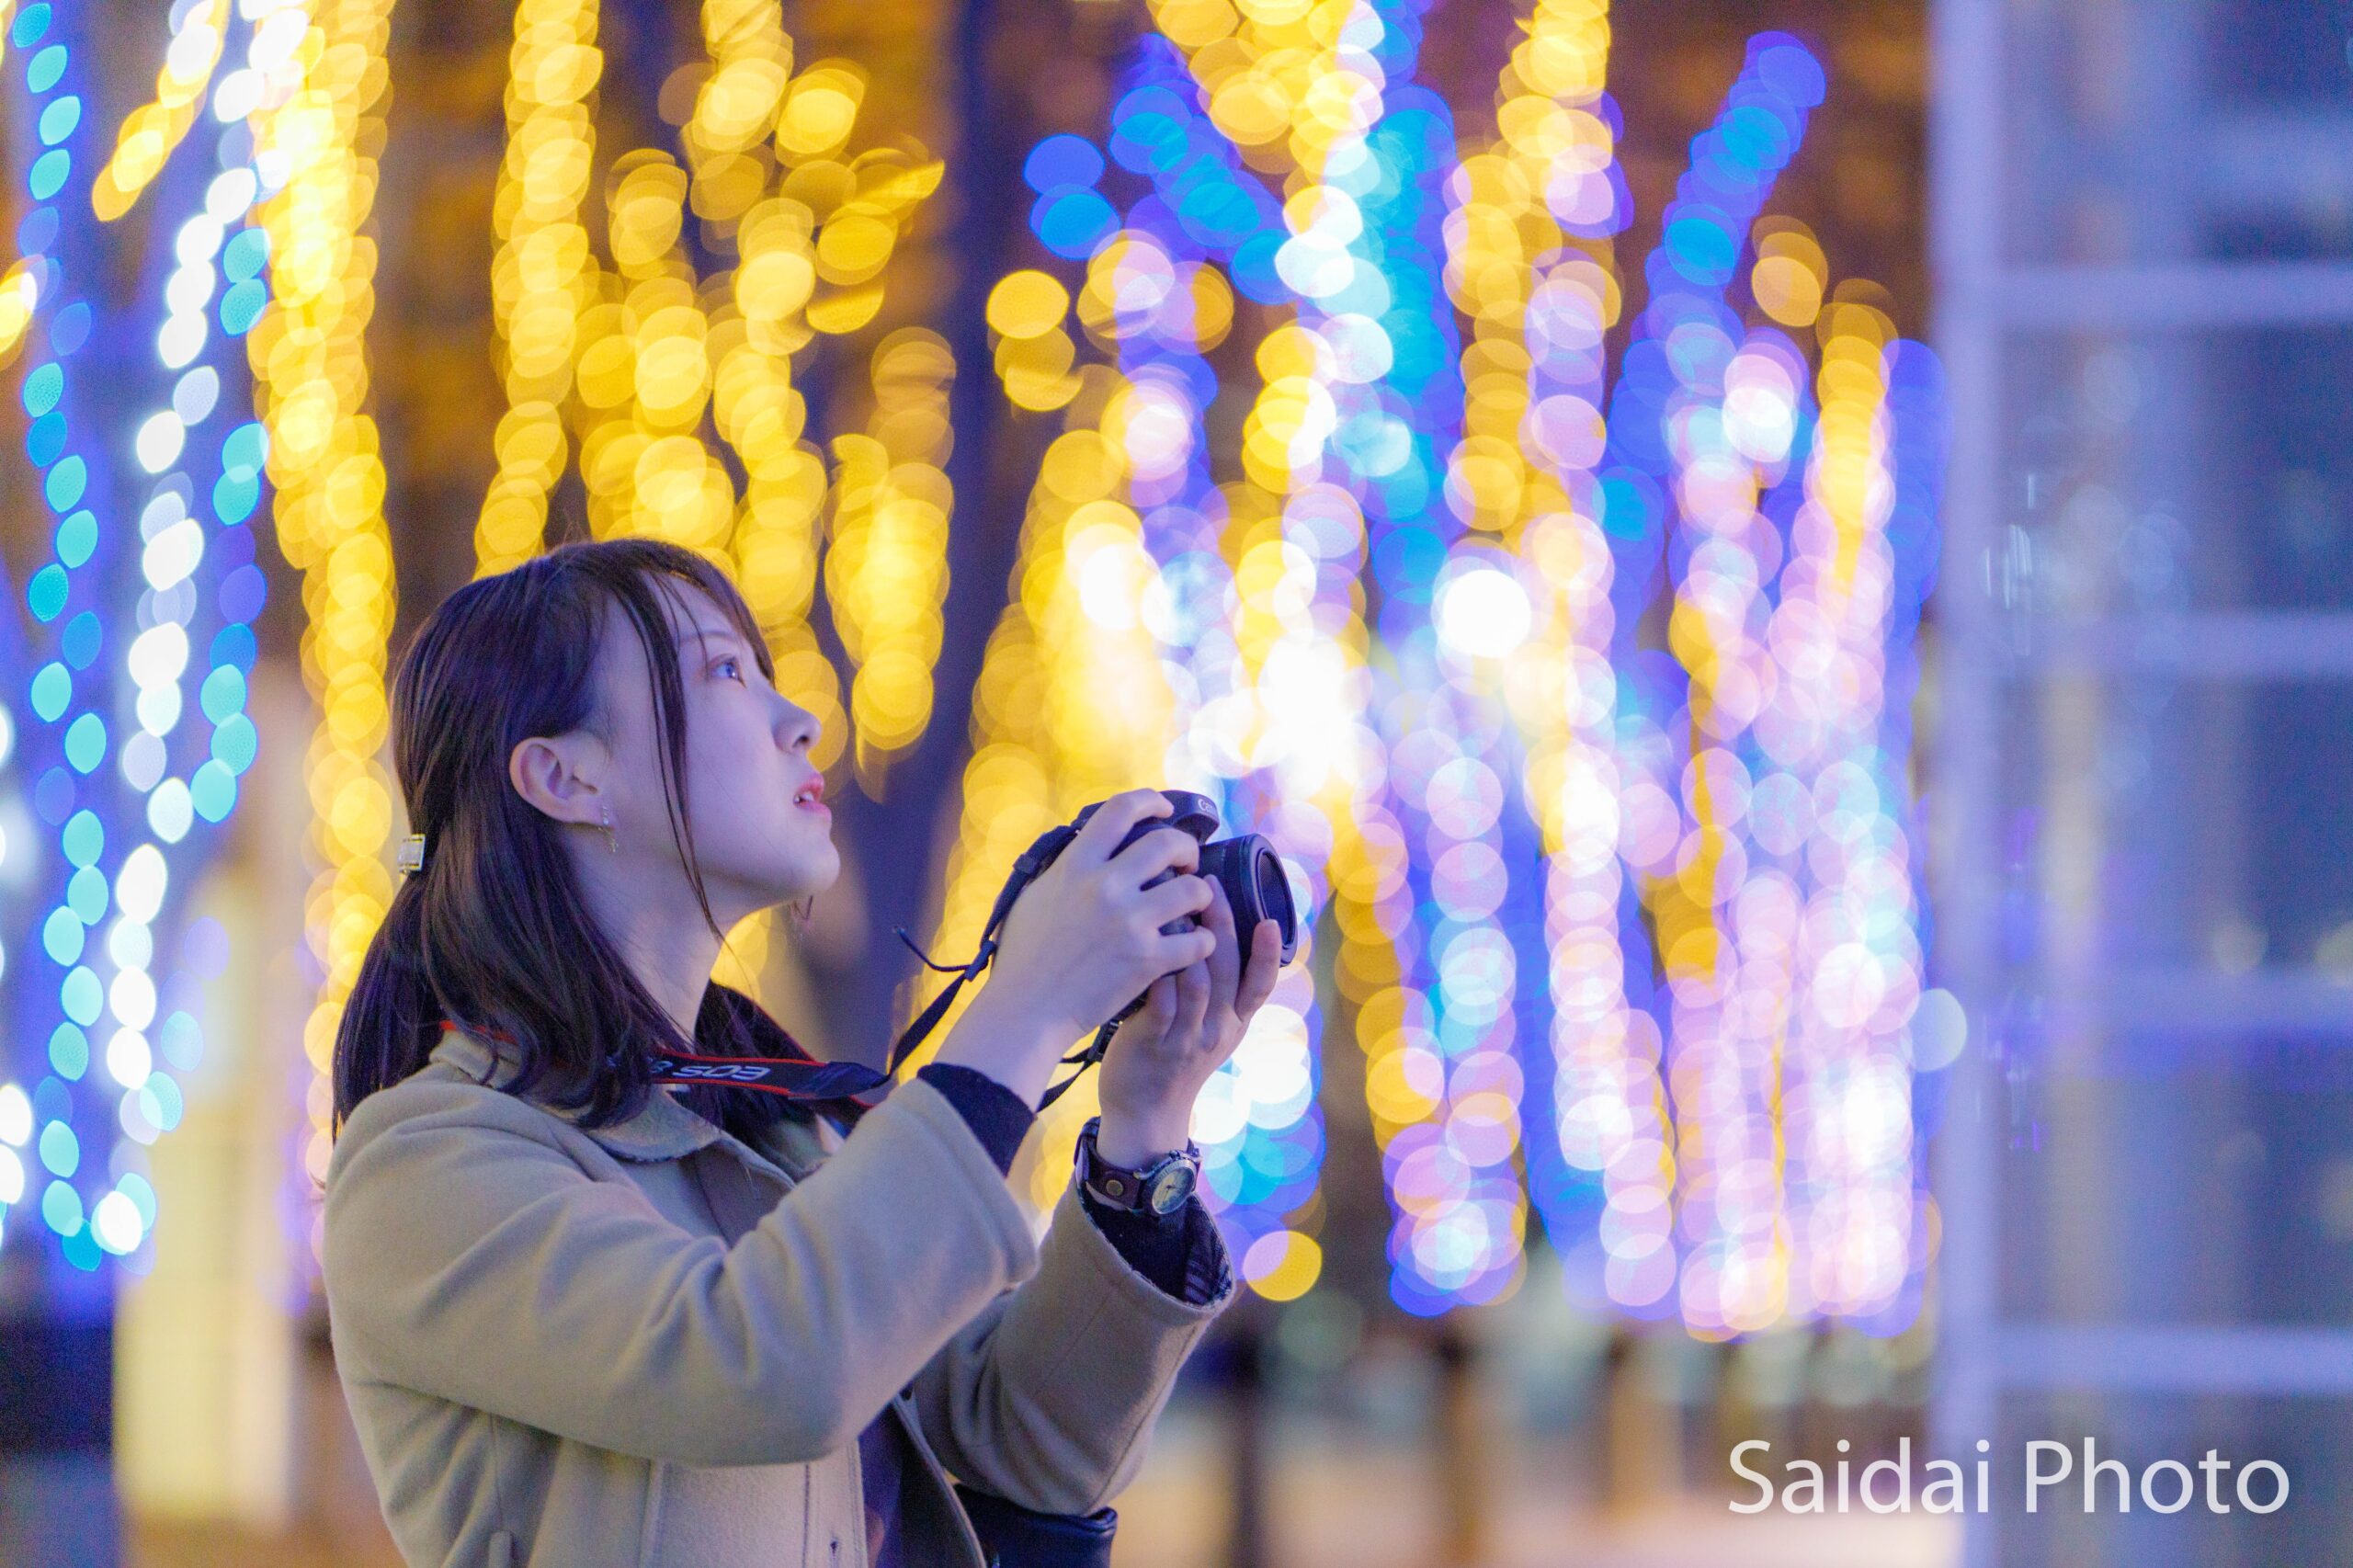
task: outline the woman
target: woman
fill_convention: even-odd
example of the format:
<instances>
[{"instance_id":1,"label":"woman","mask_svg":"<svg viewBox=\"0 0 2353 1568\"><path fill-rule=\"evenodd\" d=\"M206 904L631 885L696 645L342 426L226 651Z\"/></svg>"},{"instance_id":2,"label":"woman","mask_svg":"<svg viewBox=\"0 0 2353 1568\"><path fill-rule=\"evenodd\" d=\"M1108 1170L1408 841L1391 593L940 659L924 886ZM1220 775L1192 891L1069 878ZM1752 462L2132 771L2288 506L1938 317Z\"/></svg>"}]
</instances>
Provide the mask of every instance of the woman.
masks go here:
<instances>
[{"instance_id":1,"label":"woman","mask_svg":"<svg viewBox=\"0 0 2353 1568\"><path fill-rule=\"evenodd\" d=\"M709 980L726 929L756 910L810 898L838 875L807 712L776 692L765 643L733 585L691 552L648 540L575 544L459 590L420 629L394 683L395 763L423 863L403 881L363 962L335 1046L336 1145L326 1180L323 1266L336 1363L389 1525L410 1563L636 1568L765 1564L983 1564L978 1540L949 1478L1022 1510L1086 1515L1131 1481L1176 1370L1233 1290L1223 1245L1196 1198L1165 1218L1067 1190L1039 1241L1004 1178L1057 1061L1074 1040L1141 992L1149 1004L1120 1027L1103 1061L1092 1159L1135 1173L1186 1147L1191 1104L1271 988L1280 952L1275 923L1262 922L1243 963L1231 913L1184 833L1152 830L1114 856L1130 828L1169 808L1153 790L1114 796L1013 907L985 984L925 1067L871 1107L652 1081L657 1055L794 1056L790 1040L748 999Z\"/></svg>"}]
</instances>

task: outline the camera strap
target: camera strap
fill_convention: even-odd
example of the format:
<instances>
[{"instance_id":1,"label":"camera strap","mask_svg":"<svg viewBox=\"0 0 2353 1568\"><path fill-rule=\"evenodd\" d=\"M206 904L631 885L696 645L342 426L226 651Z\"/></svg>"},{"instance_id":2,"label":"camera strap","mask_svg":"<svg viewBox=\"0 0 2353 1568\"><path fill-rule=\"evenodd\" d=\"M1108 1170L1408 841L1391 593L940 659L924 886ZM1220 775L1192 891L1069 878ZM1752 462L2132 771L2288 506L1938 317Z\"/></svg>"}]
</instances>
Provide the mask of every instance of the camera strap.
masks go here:
<instances>
[{"instance_id":1,"label":"camera strap","mask_svg":"<svg viewBox=\"0 0 2353 1568\"><path fill-rule=\"evenodd\" d=\"M721 1057L660 1052L650 1058L650 1082L660 1085L740 1087L801 1100L856 1099L864 1105L889 1087L907 1055L938 1026L963 985L987 969L997 949L996 935L1021 890L1074 838L1076 830L1066 823L1042 834L1018 859L994 905L974 957L964 966L938 964L917 946L903 926L894 932L928 968L956 976L901 1034L882 1071L853 1062L824 1062L804 1055L787 1057ZM1038 1108L1041 1111L1055 1101L1088 1066L1101 1060L1117 1026L1107 1022L1086 1047L1062 1059L1062 1065L1075 1065L1079 1071L1046 1090ZM460 1027L446 1018L440 1026L446 1033ZM506 1040L498 1030L478 1030Z\"/></svg>"},{"instance_id":2,"label":"camera strap","mask_svg":"<svg viewBox=\"0 0 2353 1568\"><path fill-rule=\"evenodd\" d=\"M916 944L903 926L893 932L927 968L956 976L912 1022L894 1045L889 1061L892 1071L936 1028L964 984L986 969L997 949L996 935L1020 892L1074 837L1078 829L1065 823L1043 833L1018 858L993 906L973 959L962 966L938 963ZM1086 1047L1062 1059L1061 1065L1075 1065L1078 1071L1045 1090L1038 1108L1040 1113L1061 1096L1087 1067L1102 1059L1117 1023L1106 1023Z\"/></svg>"}]
</instances>

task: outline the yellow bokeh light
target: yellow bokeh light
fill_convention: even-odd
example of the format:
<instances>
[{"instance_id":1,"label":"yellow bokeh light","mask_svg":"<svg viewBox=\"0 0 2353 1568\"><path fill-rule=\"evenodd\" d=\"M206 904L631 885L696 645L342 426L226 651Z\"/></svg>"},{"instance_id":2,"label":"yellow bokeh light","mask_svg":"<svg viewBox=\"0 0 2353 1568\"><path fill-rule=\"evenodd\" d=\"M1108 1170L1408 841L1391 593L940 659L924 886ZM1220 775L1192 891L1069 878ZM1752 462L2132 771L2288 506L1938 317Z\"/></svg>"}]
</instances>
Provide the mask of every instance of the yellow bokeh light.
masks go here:
<instances>
[{"instance_id":1,"label":"yellow bokeh light","mask_svg":"<svg viewBox=\"0 0 2353 1568\"><path fill-rule=\"evenodd\" d=\"M140 193L160 173L169 156L192 126L222 54L230 11L229 0L207 0L186 15L173 37L152 101L133 110L119 130L115 152L92 182L93 210L101 221L113 221L128 211Z\"/></svg>"},{"instance_id":2,"label":"yellow bokeh light","mask_svg":"<svg viewBox=\"0 0 2353 1568\"><path fill-rule=\"evenodd\" d=\"M1751 290L1759 309L1781 325L1799 328L1815 324L1820 314L1828 274L1827 260L1819 243L1804 224L1788 217L1769 216L1758 221L1751 233L1756 259L1750 277Z\"/></svg>"},{"instance_id":3,"label":"yellow bokeh light","mask_svg":"<svg viewBox=\"0 0 2353 1568\"><path fill-rule=\"evenodd\" d=\"M844 62L828 62L813 64L791 84L776 123L776 144L787 156L803 160L823 157L844 146L854 128L865 92L864 74Z\"/></svg>"},{"instance_id":4,"label":"yellow bokeh light","mask_svg":"<svg viewBox=\"0 0 2353 1568\"><path fill-rule=\"evenodd\" d=\"M1314 1239L1296 1231L1279 1230L1258 1237L1246 1251L1240 1270L1254 1291L1267 1300L1279 1301L1294 1300L1305 1294L1320 1277L1323 1262L1322 1248Z\"/></svg>"},{"instance_id":5,"label":"yellow bokeh light","mask_svg":"<svg viewBox=\"0 0 2353 1568\"><path fill-rule=\"evenodd\" d=\"M1036 338L1054 330L1063 320L1070 307L1070 294L1060 281L1043 271L1027 269L1011 273L1000 280L988 297L984 312L989 327L1011 339Z\"/></svg>"}]
</instances>

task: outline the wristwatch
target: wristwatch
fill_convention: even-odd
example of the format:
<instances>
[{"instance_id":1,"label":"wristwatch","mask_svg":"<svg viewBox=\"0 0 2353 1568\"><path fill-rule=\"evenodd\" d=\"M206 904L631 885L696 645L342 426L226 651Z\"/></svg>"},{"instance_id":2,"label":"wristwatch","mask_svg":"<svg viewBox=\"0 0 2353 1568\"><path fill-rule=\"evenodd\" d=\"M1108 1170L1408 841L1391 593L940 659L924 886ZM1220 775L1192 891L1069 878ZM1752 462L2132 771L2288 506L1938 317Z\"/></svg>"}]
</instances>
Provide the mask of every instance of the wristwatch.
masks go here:
<instances>
[{"instance_id":1,"label":"wristwatch","mask_svg":"<svg viewBox=\"0 0 2353 1568\"><path fill-rule=\"evenodd\" d=\"M1176 1211L1198 1187L1201 1151L1189 1138L1183 1149L1165 1153L1139 1170L1129 1170L1102 1162L1097 1151L1097 1135L1101 1118L1097 1115L1084 1125L1077 1142L1075 1179L1097 1201L1112 1210L1164 1217Z\"/></svg>"}]
</instances>

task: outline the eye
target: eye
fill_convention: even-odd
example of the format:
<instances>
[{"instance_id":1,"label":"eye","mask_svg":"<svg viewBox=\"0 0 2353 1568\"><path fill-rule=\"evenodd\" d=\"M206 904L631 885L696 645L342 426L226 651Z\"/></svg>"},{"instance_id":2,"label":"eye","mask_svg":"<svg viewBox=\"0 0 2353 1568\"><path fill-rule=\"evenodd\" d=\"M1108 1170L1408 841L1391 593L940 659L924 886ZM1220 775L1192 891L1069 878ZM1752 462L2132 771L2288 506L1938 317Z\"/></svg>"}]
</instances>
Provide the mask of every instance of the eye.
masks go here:
<instances>
[{"instance_id":1,"label":"eye","mask_svg":"<svg viewBox=\"0 0 2353 1568\"><path fill-rule=\"evenodd\" d=\"M737 655L727 655L719 660L713 666L714 670L727 672L729 678L733 678L743 684L749 684L742 670L743 660Z\"/></svg>"}]
</instances>

